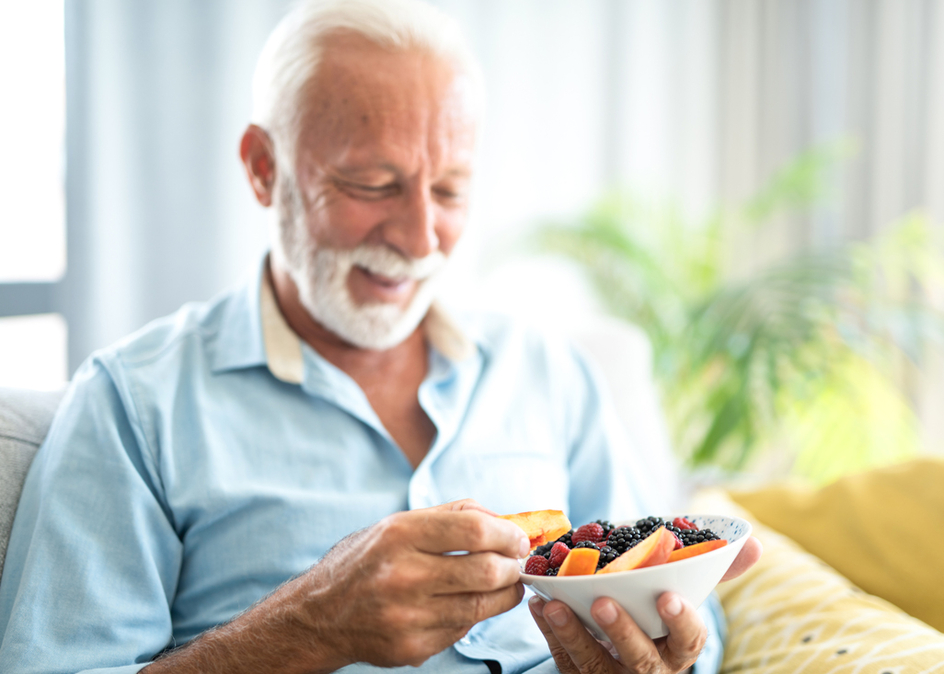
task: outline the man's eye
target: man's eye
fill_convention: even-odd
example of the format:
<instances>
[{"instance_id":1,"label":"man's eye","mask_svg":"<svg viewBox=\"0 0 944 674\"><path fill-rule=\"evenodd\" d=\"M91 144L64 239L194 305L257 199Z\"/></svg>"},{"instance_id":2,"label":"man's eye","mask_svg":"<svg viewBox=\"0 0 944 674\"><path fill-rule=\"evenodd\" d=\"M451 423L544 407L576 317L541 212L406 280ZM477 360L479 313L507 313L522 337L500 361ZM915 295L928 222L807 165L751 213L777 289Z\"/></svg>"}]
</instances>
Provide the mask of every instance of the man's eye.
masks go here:
<instances>
[{"instance_id":1,"label":"man's eye","mask_svg":"<svg viewBox=\"0 0 944 674\"><path fill-rule=\"evenodd\" d=\"M396 193L398 186L394 183L379 185L369 185L354 183L344 183L343 186L348 191L359 197L371 199L379 199L388 197Z\"/></svg>"},{"instance_id":2,"label":"man's eye","mask_svg":"<svg viewBox=\"0 0 944 674\"><path fill-rule=\"evenodd\" d=\"M433 188L433 192L439 197L445 200L455 202L459 202L463 200L465 195L461 190L453 189L442 187Z\"/></svg>"}]
</instances>

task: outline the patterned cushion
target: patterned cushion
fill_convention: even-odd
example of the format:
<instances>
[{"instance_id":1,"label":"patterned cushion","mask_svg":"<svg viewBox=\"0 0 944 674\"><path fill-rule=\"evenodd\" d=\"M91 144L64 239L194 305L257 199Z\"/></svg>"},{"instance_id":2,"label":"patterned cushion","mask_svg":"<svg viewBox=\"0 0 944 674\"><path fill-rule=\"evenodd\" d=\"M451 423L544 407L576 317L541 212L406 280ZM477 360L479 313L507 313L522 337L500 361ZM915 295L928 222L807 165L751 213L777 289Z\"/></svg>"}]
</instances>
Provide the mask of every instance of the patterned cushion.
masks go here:
<instances>
[{"instance_id":1,"label":"patterned cushion","mask_svg":"<svg viewBox=\"0 0 944 674\"><path fill-rule=\"evenodd\" d=\"M944 520L944 457L925 457L901 464L848 476L818 490L794 484L780 484L756 491L731 494L732 498L766 525L787 536L806 550L826 562L864 591L887 600L940 631L944 631L944 584L940 581L944 563L944 538L937 533L937 524Z\"/></svg>"},{"instance_id":2,"label":"patterned cushion","mask_svg":"<svg viewBox=\"0 0 944 674\"><path fill-rule=\"evenodd\" d=\"M62 392L40 392L0 388L0 576L2 571L9 537L23 482L33 457L46 434L55 411L62 396Z\"/></svg>"},{"instance_id":3,"label":"patterned cushion","mask_svg":"<svg viewBox=\"0 0 944 674\"><path fill-rule=\"evenodd\" d=\"M700 494L690 509L694 512L736 515L750 519L765 548L763 557L753 568L739 578L719 585L718 590L729 621L729 634L722 674L886 674L909 674L944 672L944 635L885 601L863 592L819 559L805 552L789 539L760 524L748 513L737 506L720 491Z\"/></svg>"}]
</instances>

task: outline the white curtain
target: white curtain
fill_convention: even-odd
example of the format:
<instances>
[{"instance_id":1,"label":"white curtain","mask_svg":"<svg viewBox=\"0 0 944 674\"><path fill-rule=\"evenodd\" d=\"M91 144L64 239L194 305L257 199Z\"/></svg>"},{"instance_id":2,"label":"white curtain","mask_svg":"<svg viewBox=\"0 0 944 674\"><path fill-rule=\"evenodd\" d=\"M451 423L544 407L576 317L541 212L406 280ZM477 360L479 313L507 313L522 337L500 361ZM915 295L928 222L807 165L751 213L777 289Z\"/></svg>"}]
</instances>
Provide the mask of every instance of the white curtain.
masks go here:
<instances>
[{"instance_id":1,"label":"white curtain","mask_svg":"<svg viewBox=\"0 0 944 674\"><path fill-rule=\"evenodd\" d=\"M922 207L944 220L944 0L439 0L434 3L460 20L483 64L490 96L471 228L449 290L456 303L499 301L558 312L577 310L589 301L575 278L561 266L519 263L516 272L494 271L495 251L507 251L527 228L544 219L578 213L609 186L626 185L646 196L675 198L694 222L717 203L741 203L779 166L810 145L842 137L854 138L860 150L833 179L838 198L807 217L782 220L760 240L740 243L752 255L732 255L732 272L800 247L868 236L911 208ZM68 103L68 274L61 302L69 323L71 368L89 353L189 300L205 299L242 276L265 247L265 212L253 201L237 159L237 142L249 115L251 69L267 34L290 4L287 0L66 0Z\"/></svg>"}]
</instances>

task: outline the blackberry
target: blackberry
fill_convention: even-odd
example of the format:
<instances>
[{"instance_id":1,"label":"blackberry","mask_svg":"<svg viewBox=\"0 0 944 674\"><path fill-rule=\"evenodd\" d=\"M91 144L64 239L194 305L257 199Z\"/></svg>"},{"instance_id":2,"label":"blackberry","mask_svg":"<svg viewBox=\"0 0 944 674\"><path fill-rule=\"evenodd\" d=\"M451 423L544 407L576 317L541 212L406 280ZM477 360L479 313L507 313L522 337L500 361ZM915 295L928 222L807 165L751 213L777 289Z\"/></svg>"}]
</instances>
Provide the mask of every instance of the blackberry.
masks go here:
<instances>
[{"instance_id":1,"label":"blackberry","mask_svg":"<svg viewBox=\"0 0 944 674\"><path fill-rule=\"evenodd\" d=\"M536 547L533 553L535 555L543 556L547 559L549 557L551 548L552 548L555 541L553 541Z\"/></svg>"},{"instance_id":2,"label":"blackberry","mask_svg":"<svg viewBox=\"0 0 944 674\"><path fill-rule=\"evenodd\" d=\"M546 576L557 576L559 572L559 568L548 568L547 573L546 571Z\"/></svg>"},{"instance_id":3,"label":"blackberry","mask_svg":"<svg viewBox=\"0 0 944 674\"><path fill-rule=\"evenodd\" d=\"M648 531L643 531L636 527L621 526L613 530L606 542L608 546L617 552L617 554L621 554L630 549L640 542L648 535Z\"/></svg>"},{"instance_id":4,"label":"blackberry","mask_svg":"<svg viewBox=\"0 0 944 674\"><path fill-rule=\"evenodd\" d=\"M682 541L684 546L694 545L701 542L712 540L718 540L720 537L709 529L703 529L701 530L690 530L683 533Z\"/></svg>"},{"instance_id":5,"label":"blackberry","mask_svg":"<svg viewBox=\"0 0 944 674\"><path fill-rule=\"evenodd\" d=\"M615 527L610 521L606 520L596 520L595 523L599 524L604 528L604 533L603 540L606 540L606 538L609 534Z\"/></svg>"},{"instance_id":6,"label":"blackberry","mask_svg":"<svg viewBox=\"0 0 944 674\"><path fill-rule=\"evenodd\" d=\"M619 555L614 548L606 545L600 549L600 557L597 566L597 570L616 559Z\"/></svg>"},{"instance_id":7,"label":"blackberry","mask_svg":"<svg viewBox=\"0 0 944 674\"><path fill-rule=\"evenodd\" d=\"M697 530L691 530L681 529L670 524L665 524L666 528L673 532L681 541L684 547L685 547L708 540L716 540L720 537L709 529Z\"/></svg>"},{"instance_id":8,"label":"blackberry","mask_svg":"<svg viewBox=\"0 0 944 674\"><path fill-rule=\"evenodd\" d=\"M677 536L684 544L684 540L682 535L685 530L684 530L670 523L666 523L664 527Z\"/></svg>"},{"instance_id":9,"label":"blackberry","mask_svg":"<svg viewBox=\"0 0 944 674\"><path fill-rule=\"evenodd\" d=\"M554 542L562 542L566 544L569 548L572 547L572 537L575 529L571 529L571 530L561 536L555 541L551 543L552 547Z\"/></svg>"},{"instance_id":10,"label":"blackberry","mask_svg":"<svg viewBox=\"0 0 944 674\"><path fill-rule=\"evenodd\" d=\"M597 545L591 541L581 541L574 545L573 549L583 548L598 549Z\"/></svg>"},{"instance_id":11,"label":"blackberry","mask_svg":"<svg viewBox=\"0 0 944 674\"><path fill-rule=\"evenodd\" d=\"M661 517L651 516L646 518L641 519L636 522L635 527L640 530L645 532L647 534L657 529L665 524L665 522Z\"/></svg>"}]
</instances>

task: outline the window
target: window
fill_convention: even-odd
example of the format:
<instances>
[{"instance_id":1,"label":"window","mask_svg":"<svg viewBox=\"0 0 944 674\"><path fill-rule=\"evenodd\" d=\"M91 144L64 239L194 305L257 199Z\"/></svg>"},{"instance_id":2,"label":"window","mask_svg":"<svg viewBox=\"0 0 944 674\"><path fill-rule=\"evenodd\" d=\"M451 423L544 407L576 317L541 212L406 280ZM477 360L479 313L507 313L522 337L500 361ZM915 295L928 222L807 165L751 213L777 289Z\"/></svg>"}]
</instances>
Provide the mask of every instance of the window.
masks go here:
<instances>
[{"instance_id":1,"label":"window","mask_svg":"<svg viewBox=\"0 0 944 674\"><path fill-rule=\"evenodd\" d=\"M54 388L66 379L66 328L61 316L50 314L55 287L66 271L66 258L64 178L65 77L64 12L62 0L32 0L5 5L4 18L0 23L0 89L3 93L3 103L0 107L0 127L4 132L4 159L0 164L0 386L22 386L34 388Z\"/></svg>"}]
</instances>

